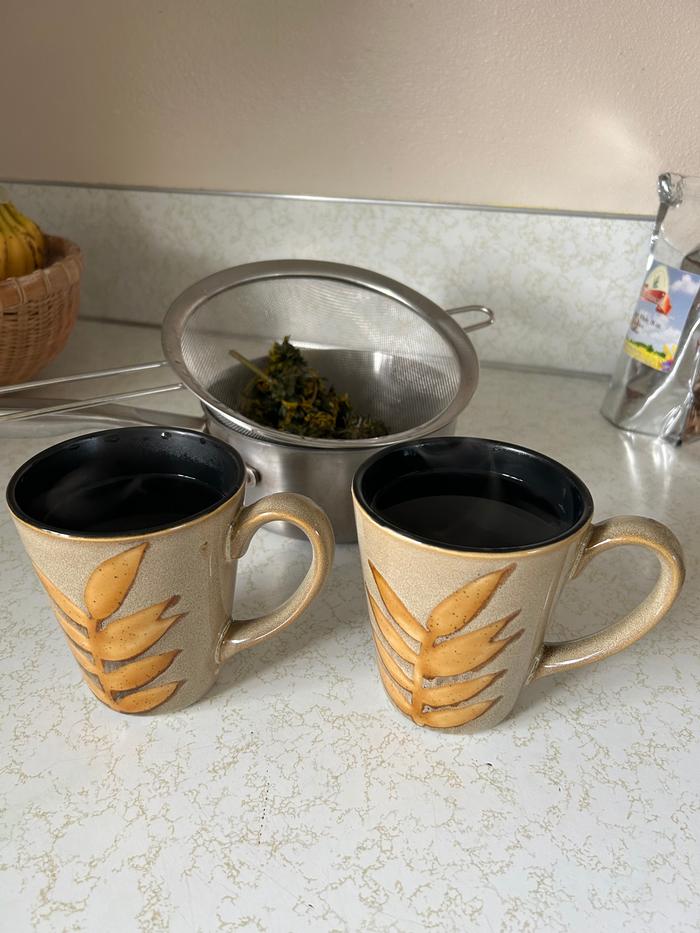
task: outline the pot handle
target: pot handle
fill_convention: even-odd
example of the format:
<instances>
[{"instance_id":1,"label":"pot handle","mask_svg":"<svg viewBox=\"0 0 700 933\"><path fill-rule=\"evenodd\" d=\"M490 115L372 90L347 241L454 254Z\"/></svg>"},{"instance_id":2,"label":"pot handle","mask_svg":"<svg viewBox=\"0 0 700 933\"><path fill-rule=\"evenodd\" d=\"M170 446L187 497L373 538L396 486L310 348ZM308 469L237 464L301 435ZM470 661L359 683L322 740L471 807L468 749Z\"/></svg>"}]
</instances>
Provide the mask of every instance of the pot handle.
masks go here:
<instances>
[{"instance_id":1,"label":"pot handle","mask_svg":"<svg viewBox=\"0 0 700 933\"><path fill-rule=\"evenodd\" d=\"M464 333L472 332L489 326L494 323L495 317L494 312L487 307L476 305L469 305L451 309L447 309L446 313L453 317L463 313L478 313L484 315L485 319L476 323L462 327Z\"/></svg>"},{"instance_id":2,"label":"pot handle","mask_svg":"<svg viewBox=\"0 0 700 933\"><path fill-rule=\"evenodd\" d=\"M254 487L261 482L261 475L257 469L245 463L246 487Z\"/></svg>"}]
</instances>

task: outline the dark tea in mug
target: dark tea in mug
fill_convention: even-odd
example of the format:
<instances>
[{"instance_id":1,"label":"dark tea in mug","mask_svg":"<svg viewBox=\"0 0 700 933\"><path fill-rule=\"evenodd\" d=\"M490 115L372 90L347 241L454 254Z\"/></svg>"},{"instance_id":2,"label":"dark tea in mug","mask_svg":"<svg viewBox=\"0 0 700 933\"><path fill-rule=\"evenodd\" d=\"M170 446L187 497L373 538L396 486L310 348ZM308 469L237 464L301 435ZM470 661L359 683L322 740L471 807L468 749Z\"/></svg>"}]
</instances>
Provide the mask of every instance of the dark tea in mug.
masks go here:
<instances>
[{"instance_id":1,"label":"dark tea in mug","mask_svg":"<svg viewBox=\"0 0 700 933\"><path fill-rule=\"evenodd\" d=\"M364 471L363 484L371 511L383 523L414 538L445 547L466 550L511 550L530 547L558 539L570 532L584 513L585 499L580 482L562 466L540 455L505 444L462 438L443 438L439 444L433 439L408 445L398 445Z\"/></svg>"},{"instance_id":2,"label":"dark tea in mug","mask_svg":"<svg viewBox=\"0 0 700 933\"><path fill-rule=\"evenodd\" d=\"M411 534L450 546L477 548L511 548L527 546L559 535L568 528L568 522L547 500L537 496L521 482L510 477L465 471L457 473L424 473L399 478L377 494L372 506L391 523Z\"/></svg>"}]
</instances>

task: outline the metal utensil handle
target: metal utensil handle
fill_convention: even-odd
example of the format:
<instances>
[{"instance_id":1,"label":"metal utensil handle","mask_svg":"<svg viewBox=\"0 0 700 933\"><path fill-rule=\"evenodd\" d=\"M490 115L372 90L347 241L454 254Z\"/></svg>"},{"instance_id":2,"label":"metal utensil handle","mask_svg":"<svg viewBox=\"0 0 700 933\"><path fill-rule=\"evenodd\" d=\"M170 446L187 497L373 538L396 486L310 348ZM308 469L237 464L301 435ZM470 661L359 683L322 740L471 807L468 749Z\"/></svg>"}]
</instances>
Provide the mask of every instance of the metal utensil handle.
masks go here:
<instances>
[{"instance_id":1,"label":"metal utensil handle","mask_svg":"<svg viewBox=\"0 0 700 933\"><path fill-rule=\"evenodd\" d=\"M168 366L167 361L161 360L122 367L88 372L65 376L61 376L2 386L0 388L0 395L8 394L21 390L25 390L79 381L143 371Z\"/></svg>"},{"instance_id":2,"label":"metal utensil handle","mask_svg":"<svg viewBox=\"0 0 700 933\"><path fill-rule=\"evenodd\" d=\"M494 312L486 306L471 305L445 310L451 316L455 316L462 313L479 313L485 315L485 320L468 326L462 327L463 333L469 333L487 327L494 323L495 317Z\"/></svg>"},{"instance_id":3,"label":"metal utensil handle","mask_svg":"<svg viewBox=\"0 0 700 933\"><path fill-rule=\"evenodd\" d=\"M25 420L47 414L68 412L98 406L108 402L115 402L133 398L141 397L183 389L182 384L177 383L154 388L142 389L124 393L111 394L80 400L68 400L62 403L31 409L7 412L0 415L0 423Z\"/></svg>"}]
</instances>

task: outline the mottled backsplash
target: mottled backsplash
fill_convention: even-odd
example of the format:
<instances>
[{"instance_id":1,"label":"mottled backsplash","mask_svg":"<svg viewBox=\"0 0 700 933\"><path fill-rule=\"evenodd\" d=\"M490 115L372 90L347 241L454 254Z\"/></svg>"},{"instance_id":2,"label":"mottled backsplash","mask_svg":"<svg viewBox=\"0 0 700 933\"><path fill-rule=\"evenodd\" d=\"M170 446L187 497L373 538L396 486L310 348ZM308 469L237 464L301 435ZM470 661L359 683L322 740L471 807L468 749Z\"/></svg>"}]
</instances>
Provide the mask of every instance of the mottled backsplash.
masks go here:
<instances>
[{"instance_id":1,"label":"mottled backsplash","mask_svg":"<svg viewBox=\"0 0 700 933\"><path fill-rule=\"evenodd\" d=\"M482 359L513 364L609 373L615 363L644 271L652 224L651 220L419 205L117 189L12 183L7 187L18 206L50 232L70 237L81 246L87 259L81 314L92 317L159 324L171 301L192 282L224 268L246 262L277 258L310 258L363 266L402 281L446 308L469 304L486 304L496 312L496 325L473 336Z\"/></svg>"}]
</instances>

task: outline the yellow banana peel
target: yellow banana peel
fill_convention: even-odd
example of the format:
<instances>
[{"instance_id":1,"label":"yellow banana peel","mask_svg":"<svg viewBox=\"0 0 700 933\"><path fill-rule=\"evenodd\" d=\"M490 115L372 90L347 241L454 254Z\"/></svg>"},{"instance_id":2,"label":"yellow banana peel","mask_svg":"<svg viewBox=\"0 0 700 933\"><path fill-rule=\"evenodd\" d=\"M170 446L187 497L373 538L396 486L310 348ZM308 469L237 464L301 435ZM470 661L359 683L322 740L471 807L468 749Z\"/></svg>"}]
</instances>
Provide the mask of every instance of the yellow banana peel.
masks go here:
<instances>
[{"instance_id":1,"label":"yellow banana peel","mask_svg":"<svg viewBox=\"0 0 700 933\"><path fill-rule=\"evenodd\" d=\"M46 245L44 235L34 221L24 215L9 201L1 201L0 206L0 280L10 277L16 277L28 274L46 264Z\"/></svg>"}]
</instances>

